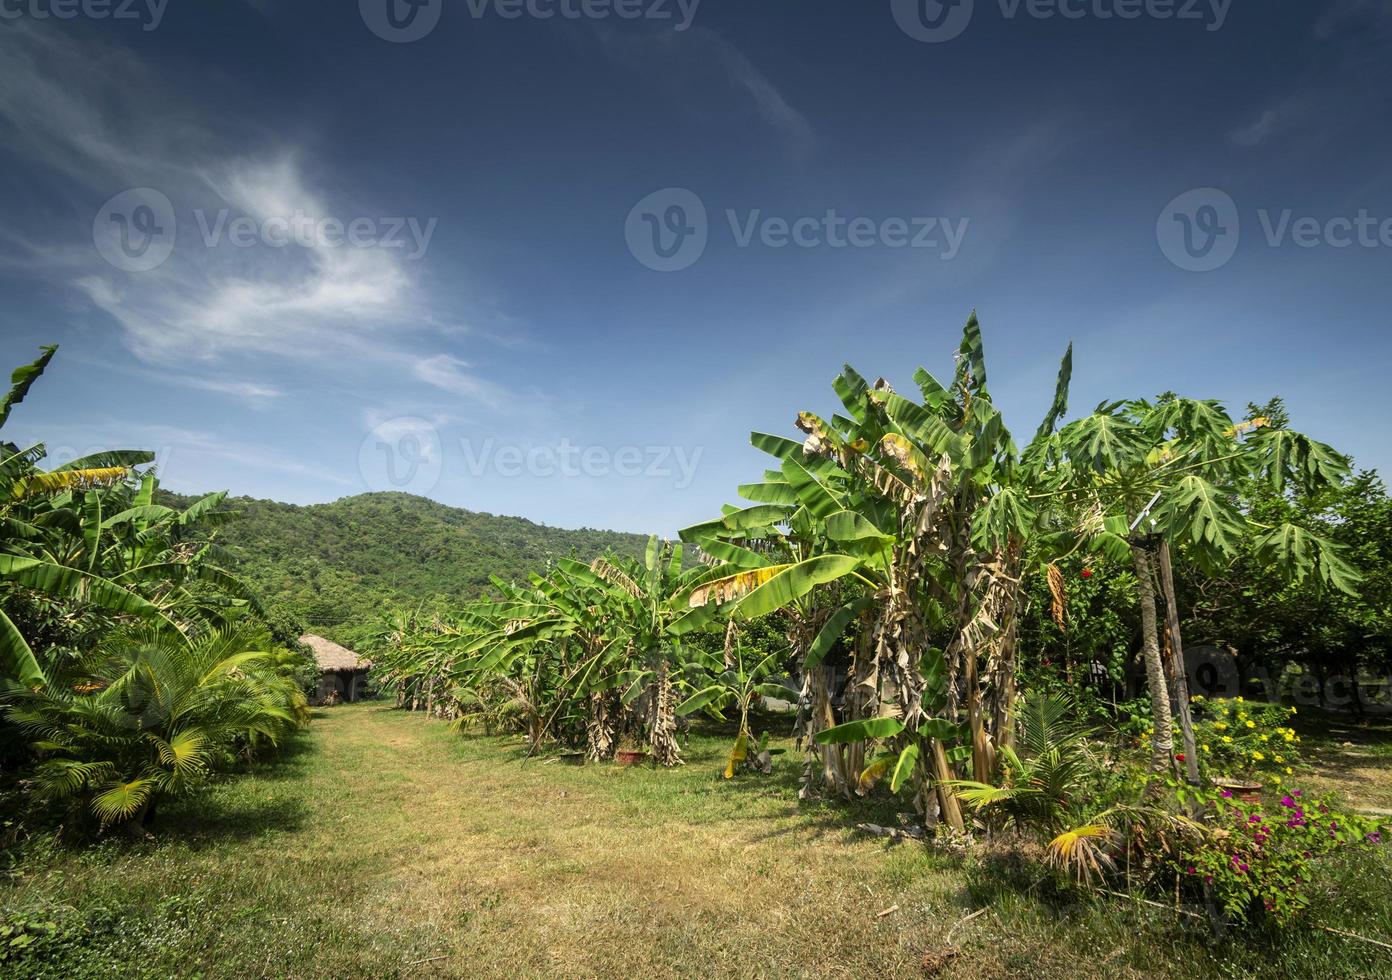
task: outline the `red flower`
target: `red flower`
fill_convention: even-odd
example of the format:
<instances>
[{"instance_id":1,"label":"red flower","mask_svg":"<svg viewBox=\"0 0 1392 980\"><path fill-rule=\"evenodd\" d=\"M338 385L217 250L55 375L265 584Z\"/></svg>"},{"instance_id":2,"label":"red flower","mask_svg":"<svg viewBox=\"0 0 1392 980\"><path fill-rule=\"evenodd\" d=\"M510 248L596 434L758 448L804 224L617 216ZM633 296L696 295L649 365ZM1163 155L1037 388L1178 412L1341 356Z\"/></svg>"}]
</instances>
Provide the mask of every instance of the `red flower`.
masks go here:
<instances>
[{"instance_id":1,"label":"red flower","mask_svg":"<svg viewBox=\"0 0 1392 980\"><path fill-rule=\"evenodd\" d=\"M1186 761L1186 756L1182 753L1177 753L1174 757L1176 761L1181 762Z\"/></svg>"},{"instance_id":2,"label":"red flower","mask_svg":"<svg viewBox=\"0 0 1392 980\"><path fill-rule=\"evenodd\" d=\"M1093 573L1090 568L1084 568L1081 572L1081 577L1085 579L1092 577Z\"/></svg>"}]
</instances>

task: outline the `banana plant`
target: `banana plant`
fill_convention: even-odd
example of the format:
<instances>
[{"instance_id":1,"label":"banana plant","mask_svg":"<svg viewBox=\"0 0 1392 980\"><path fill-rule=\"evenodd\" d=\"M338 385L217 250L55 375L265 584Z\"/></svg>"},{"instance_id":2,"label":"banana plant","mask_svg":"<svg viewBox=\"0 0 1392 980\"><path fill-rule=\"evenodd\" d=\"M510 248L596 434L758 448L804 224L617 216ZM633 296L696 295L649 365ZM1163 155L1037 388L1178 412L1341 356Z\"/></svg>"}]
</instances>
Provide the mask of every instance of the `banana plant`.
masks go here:
<instances>
[{"instance_id":1,"label":"banana plant","mask_svg":"<svg viewBox=\"0 0 1392 980\"><path fill-rule=\"evenodd\" d=\"M953 383L946 387L923 369L915 374L922 402L903 397L882 380L871 385L848 365L832 384L846 412L825 420L807 411L797 417L803 443L757 433L750 440L780 461L761 483L740 488L753 507L726 510L721 519L687 529L682 536L743 569L711 584L735 616L764 614L772 605L755 592L772 574L800 584L779 597L784 603L824 601L804 644L804 699L812 704L806 736L822 757L824 785L849 796L864 771L864 747L858 739L817 739L818 732L836 725L822 660L848 629L854 634L850 686L841 715L848 722L894 716L912 733L928 718L920 652L936 645L945 655L945 715L966 719L974 774L986 779L994 766L994 742L1011 738L1008 720L1014 696L1014 629L1026 543L1047 529L1053 511L1033 504L1031 494L1050 479L1048 442L1066 409L1072 351L1064 357L1052 406L1024 458L1017 451L988 393L979 322L973 314L963 331ZM949 746L922 754L933 780L954 779ZM769 540L798 560L775 566L766 556ZM950 801L939 808L949 823L961 830L960 810Z\"/></svg>"},{"instance_id":2,"label":"banana plant","mask_svg":"<svg viewBox=\"0 0 1392 980\"><path fill-rule=\"evenodd\" d=\"M42 664L14 616L27 595L71 607L100 609L111 617L142 619L179 634L186 623L221 623L241 615L242 609L263 612L253 592L212 560L217 550L204 539L207 530L232 517L219 509L226 494L213 494L181 512L153 504L156 481L152 472L138 476L136 468L153 462L152 453L126 450L95 453L50 470L40 468L47 452L41 444L24 449L0 440L0 678L10 677L32 690L51 680L53 663ZM0 401L0 427L47 368L57 348L45 347L39 360L13 371L11 387Z\"/></svg>"},{"instance_id":3,"label":"banana plant","mask_svg":"<svg viewBox=\"0 0 1392 980\"><path fill-rule=\"evenodd\" d=\"M758 697L782 698L789 693L787 687L769 680L777 668L780 652L770 653L755 661L747 661L744 646L738 641L738 624L732 619L727 625L725 649L722 658L693 649L679 682L683 690L691 692L676 709L677 715L683 717L699 711L718 721L724 721L726 711L733 709L738 712L737 732L724 773L724 778L731 779L741 765L767 772L771 763L771 756L783 750L769 749L767 733L756 744L749 722L750 709Z\"/></svg>"}]
</instances>

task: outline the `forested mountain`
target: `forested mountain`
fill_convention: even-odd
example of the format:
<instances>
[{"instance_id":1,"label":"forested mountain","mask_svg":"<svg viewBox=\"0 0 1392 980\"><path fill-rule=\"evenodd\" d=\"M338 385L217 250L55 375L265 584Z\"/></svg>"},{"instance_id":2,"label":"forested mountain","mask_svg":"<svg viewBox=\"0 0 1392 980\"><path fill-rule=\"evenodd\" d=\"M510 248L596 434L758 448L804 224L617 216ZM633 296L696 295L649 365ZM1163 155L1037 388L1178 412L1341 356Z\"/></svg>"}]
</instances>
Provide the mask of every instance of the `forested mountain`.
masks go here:
<instances>
[{"instance_id":1,"label":"forested mountain","mask_svg":"<svg viewBox=\"0 0 1392 980\"><path fill-rule=\"evenodd\" d=\"M481 594L489 585L489 575L520 580L559 557L592 558L607 550L639 557L647 541L644 536L592 529L564 530L520 518L472 512L404 493L369 493L324 504L302 506L249 498L229 498L225 506L241 515L218 530L218 540L231 554L234 571L259 591L274 617L290 627L299 624L358 650L369 651L381 624L382 612L396 605L442 606ZM172 505L184 504L194 499L169 495Z\"/></svg>"}]
</instances>

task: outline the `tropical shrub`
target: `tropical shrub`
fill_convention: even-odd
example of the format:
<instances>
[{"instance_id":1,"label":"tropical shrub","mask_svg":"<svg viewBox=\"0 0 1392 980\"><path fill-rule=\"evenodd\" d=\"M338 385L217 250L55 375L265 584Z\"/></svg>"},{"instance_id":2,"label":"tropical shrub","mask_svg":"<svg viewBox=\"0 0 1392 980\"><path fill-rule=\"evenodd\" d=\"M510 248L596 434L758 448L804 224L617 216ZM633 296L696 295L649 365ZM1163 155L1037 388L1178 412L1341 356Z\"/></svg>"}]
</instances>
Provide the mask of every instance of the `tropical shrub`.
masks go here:
<instances>
[{"instance_id":1,"label":"tropical shrub","mask_svg":"<svg viewBox=\"0 0 1392 980\"><path fill-rule=\"evenodd\" d=\"M1193 701L1201 762L1206 770L1216 775L1234 776L1264 773L1280 776L1292 776L1300 760L1300 736L1285 723L1298 712L1296 708L1269 703L1247 701L1240 697L1233 699L1206 699L1197 696Z\"/></svg>"},{"instance_id":2,"label":"tropical shrub","mask_svg":"<svg viewBox=\"0 0 1392 980\"><path fill-rule=\"evenodd\" d=\"M1342 848L1381 844L1383 833L1375 821L1337 810L1329 801L1295 790L1283 796L1276 806L1243 804L1226 789L1188 795L1205 805L1205 833L1184 838L1177 851L1174 868L1195 886L1206 885L1224 912L1235 921L1246 922L1268 917L1279 924L1289 921L1310 905L1313 863Z\"/></svg>"},{"instance_id":3,"label":"tropical shrub","mask_svg":"<svg viewBox=\"0 0 1392 980\"><path fill-rule=\"evenodd\" d=\"M1029 698L1020 705L1018 751L1008 746L1001 748L1001 772L998 782L992 784L958 779L953 784L964 804L982 814L1003 817L1023 829L1036 830L1051 837L1083 821L1085 808L1100 809L1091 791L1100 781L1099 764L1087 741L1093 731L1077 721L1078 709L1073 699L1065 695Z\"/></svg>"},{"instance_id":4,"label":"tropical shrub","mask_svg":"<svg viewBox=\"0 0 1392 980\"><path fill-rule=\"evenodd\" d=\"M131 821L139 824L150 817L161 799L188 793L219 771L265 747L277 745L309 719L306 699L295 678L296 664L271 647L268 634L254 624L209 632L190 643L181 636L141 629L111 636L84 682L76 684L53 683L36 691L16 691L6 711L10 720L30 739L39 759L34 778L41 799L71 802L106 826Z\"/></svg>"},{"instance_id":5,"label":"tropical shrub","mask_svg":"<svg viewBox=\"0 0 1392 980\"><path fill-rule=\"evenodd\" d=\"M280 741L309 720L303 690L310 679L311 663L299 649L287 649L269 640L260 599L222 565L225 556L215 541L216 530L237 515L223 508L226 493L213 493L177 508L159 502L151 452L104 451L47 471L43 444L23 448L0 440L0 715L6 761L32 771L32 785L39 800L67 801L103 826L147 819L161 799L191 791L214 772ZM0 427L49 365L57 348L49 347L36 362L17 369L0 404Z\"/></svg>"}]
</instances>

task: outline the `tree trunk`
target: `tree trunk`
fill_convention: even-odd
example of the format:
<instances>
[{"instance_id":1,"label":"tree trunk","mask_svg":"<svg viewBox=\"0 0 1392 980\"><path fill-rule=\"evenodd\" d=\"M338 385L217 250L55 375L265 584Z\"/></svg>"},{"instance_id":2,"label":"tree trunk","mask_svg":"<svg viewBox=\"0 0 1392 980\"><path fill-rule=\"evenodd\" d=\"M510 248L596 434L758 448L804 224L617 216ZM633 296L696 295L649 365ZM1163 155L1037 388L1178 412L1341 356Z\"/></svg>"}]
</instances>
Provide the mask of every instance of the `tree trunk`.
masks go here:
<instances>
[{"instance_id":1,"label":"tree trunk","mask_svg":"<svg viewBox=\"0 0 1392 980\"><path fill-rule=\"evenodd\" d=\"M818 665L805 673L802 695L808 706L802 734L805 740L805 750L809 753L804 770L803 784L799 793L800 798L809 798L817 792L816 770L819 763L821 769L820 788L850 798L852 780L846 761L846 747L842 745L820 745L815 742L815 734L835 725L836 721L831 702L834 670L824 665Z\"/></svg>"},{"instance_id":2,"label":"tree trunk","mask_svg":"<svg viewBox=\"0 0 1392 980\"><path fill-rule=\"evenodd\" d=\"M954 779L944 746L938 739L931 739L932 768L942 817L952 829L960 833L965 832L965 824L957 797L945 780Z\"/></svg>"},{"instance_id":3,"label":"tree trunk","mask_svg":"<svg viewBox=\"0 0 1392 980\"><path fill-rule=\"evenodd\" d=\"M617 716L611 703L612 695L608 692L592 693L589 700L589 717L587 725L587 757L593 761L600 761L612 757L617 742Z\"/></svg>"},{"instance_id":4,"label":"tree trunk","mask_svg":"<svg viewBox=\"0 0 1392 980\"><path fill-rule=\"evenodd\" d=\"M654 760L663 766L672 767L682 763L679 747L676 741L675 702L667 661L664 657L658 664L653 694L653 715L650 736L650 744Z\"/></svg>"},{"instance_id":5,"label":"tree trunk","mask_svg":"<svg viewBox=\"0 0 1392 980\"><path fill-rule=\"evenodd\" d=\"M1142 646L1152 709L1153 721L1150 794L1158 788L1157 778L1169 768L1173 761L1173 728L1169 694L1158 639L1158 620L1149 552L1142 545L1132 545L1133 560L1138 582L1138 590L1142 621Z\"/></svg>"},{"instance_id":6,"label":"tree trunk","mask_svg":"<svg viewBox=\"0 0 1392 980\"><path fill-rule=\"evenodd\" d=\"M1190 701L1180 628L1180 621L1174 585L1170 549L1167 541L1161 541L1157 554L1160 585L1165 601L1171 676L1173 680L1173 699L1180 726L1185 758L1184 773L1190 785L1198 785L1200 780L1198 767L1197 746L1190 707Z\"/></svg>"}]
</instances>

